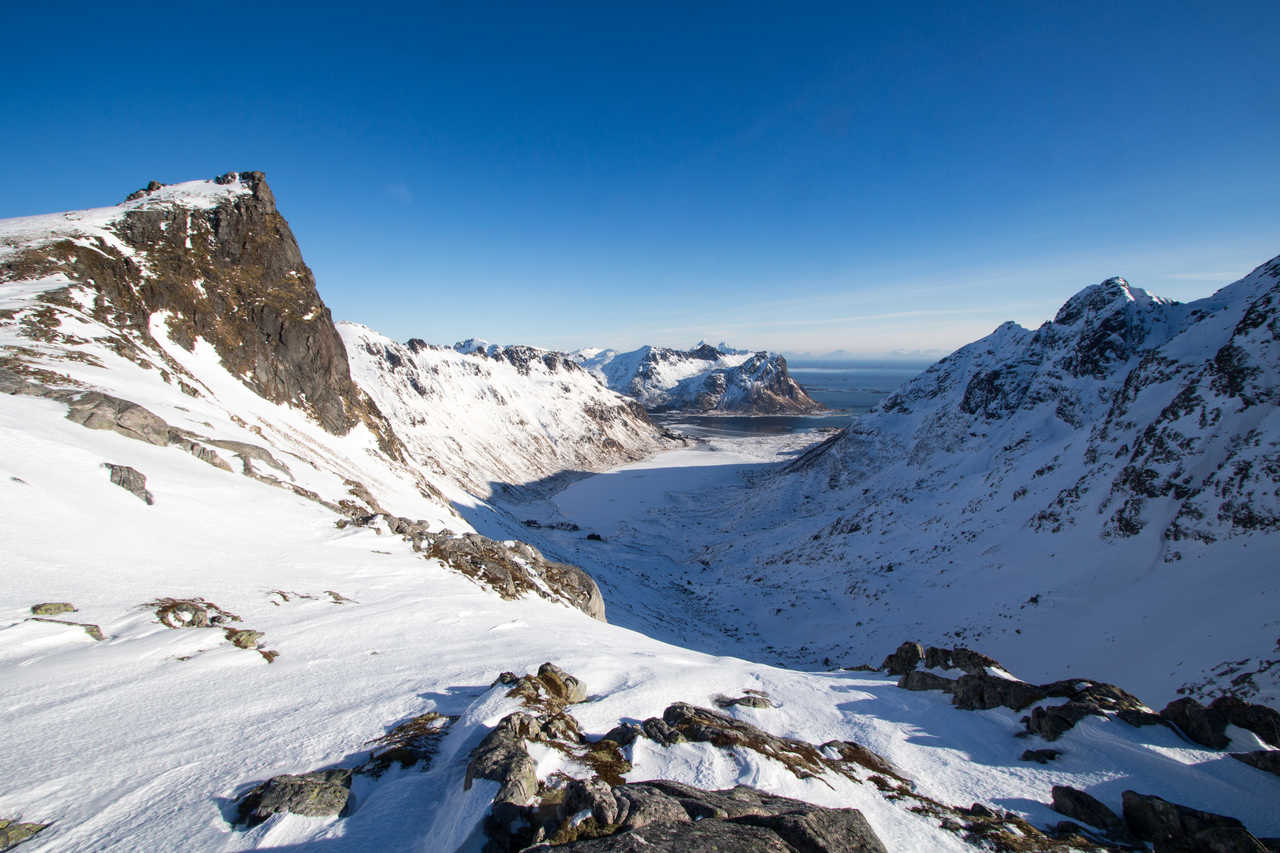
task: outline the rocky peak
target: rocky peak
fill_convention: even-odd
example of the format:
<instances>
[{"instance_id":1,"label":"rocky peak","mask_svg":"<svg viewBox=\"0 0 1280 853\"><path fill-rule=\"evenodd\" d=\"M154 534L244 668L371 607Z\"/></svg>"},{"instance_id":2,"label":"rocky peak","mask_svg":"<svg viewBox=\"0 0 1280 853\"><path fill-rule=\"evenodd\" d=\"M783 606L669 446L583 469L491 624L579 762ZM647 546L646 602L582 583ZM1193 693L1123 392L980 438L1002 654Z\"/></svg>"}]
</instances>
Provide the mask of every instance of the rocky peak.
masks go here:
<instances>
[{"instance_id":1,"label":"rocky peak","mask_svg":"<svg viewBox=\"0 0 1280 853\"><path fill-rule=\"evenodd\" d=\"M1116 276L1107 279L1099 284L1088 286L1073 296L1059 309L1053 321L1056 325L1074 325L1083 319L1087 321L1123 308L1132 303L1143 307L1175 304L1170 300L1153 296L1143 289L1131 286L1125 278Z\"/></svg>"},{"instance_id":2,"label":"rocky peak","mask_svg":"<svg viewBox=\"0 0 1280 853\"><path fill-rule=\"evenodd\" d=\"M13 281L61 275L93 294L94 316L105 324L128 331L128 339L143 347L161 349L154 337L153 317L164 316L166 335L188 350L201 338L212 346L226 369L267 400L303 408L329 431L341 435L363 420L383 438L383 447L394 453L394 441L377 412L351 381L345 349L289 226L277 210L274 197L261 171L229 172L213 180L167 185L153 181L119 207L67 216L68 223L92 214L96 227L53 231L0 260L0 280ZM122 345L122 355L130 357L129 347Z\"/></svg>"}]
</instances>

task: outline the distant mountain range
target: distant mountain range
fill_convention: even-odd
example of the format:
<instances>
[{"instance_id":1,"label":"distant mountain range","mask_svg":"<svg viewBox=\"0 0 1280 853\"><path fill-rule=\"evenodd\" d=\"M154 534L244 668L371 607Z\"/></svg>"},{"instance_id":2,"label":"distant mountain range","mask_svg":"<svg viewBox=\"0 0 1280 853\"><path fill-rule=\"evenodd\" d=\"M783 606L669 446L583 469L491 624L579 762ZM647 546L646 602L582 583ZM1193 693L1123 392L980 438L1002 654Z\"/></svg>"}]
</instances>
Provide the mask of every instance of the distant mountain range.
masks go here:
<instances>
[{"instance_id":1,"label":"distant mountain range","mask_svg":"<svg viewBox=\"0 0 1280 853\"><path fill-rule=\"evenodd\" d=\"M789 374L786 359L779 355L730 349L723 344L717 347L702 343L689 351L649 346L621 353L611 349L585 349L569 354L609 388L636 399L649 411L734 412L760 414L805 413L821 411L823 407L809 396Z\"/></svg>"}]
</instances>

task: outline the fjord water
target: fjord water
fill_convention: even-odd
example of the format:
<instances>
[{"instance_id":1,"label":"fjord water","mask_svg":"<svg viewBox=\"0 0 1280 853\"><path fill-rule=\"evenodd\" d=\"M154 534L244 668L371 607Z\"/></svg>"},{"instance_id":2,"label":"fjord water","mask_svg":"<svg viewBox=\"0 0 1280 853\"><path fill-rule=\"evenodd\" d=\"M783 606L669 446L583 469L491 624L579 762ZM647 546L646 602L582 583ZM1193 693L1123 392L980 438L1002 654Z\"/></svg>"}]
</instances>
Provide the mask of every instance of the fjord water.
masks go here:
<instances>
[{"instance_id":1,"label":"fjord water","mask_svg":"<svg viewBox=\"0 0 1280 853\"><path fill-rule=\"evenodd\" d=\"M660 415L655 418L664 425L697 437L725 438L828 430L846 427L852 416L870 411L878 402L928 366L927 362L794 361L789 363L789 372L811 397L826 406L831 412L814 415L696 415L682 414Z\"/></svg>"}]
</instances>

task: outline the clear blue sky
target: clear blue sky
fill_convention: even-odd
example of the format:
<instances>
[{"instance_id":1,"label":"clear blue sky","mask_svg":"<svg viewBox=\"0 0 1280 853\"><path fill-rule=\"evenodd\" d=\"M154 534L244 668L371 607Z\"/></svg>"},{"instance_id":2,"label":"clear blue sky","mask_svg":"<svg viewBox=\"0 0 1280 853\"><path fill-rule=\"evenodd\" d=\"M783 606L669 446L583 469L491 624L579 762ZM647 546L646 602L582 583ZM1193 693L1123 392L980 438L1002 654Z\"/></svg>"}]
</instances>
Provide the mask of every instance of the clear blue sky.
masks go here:
<instances>
[{"instance_id":1,"label":"clear blue sky","mask_svg":"<svg viewBox=\"0 0 1280 853\"><path fill-rule=\"evenodd\" d=\"M1280 252L1280 2L795 4L596 3L353 5L112 3L4 6L0 217L110 204L151 179L174 183L236 169L264 170L336 317L363 322L397 339L416 336L444 344L468 336L548 346L690 344L703 337L747 347L816 352L948 351L1010 319L1038 325L1078 288L1118 273L1156 293L1186 299L1206 294Z\"/></svg>"}]
</instances>

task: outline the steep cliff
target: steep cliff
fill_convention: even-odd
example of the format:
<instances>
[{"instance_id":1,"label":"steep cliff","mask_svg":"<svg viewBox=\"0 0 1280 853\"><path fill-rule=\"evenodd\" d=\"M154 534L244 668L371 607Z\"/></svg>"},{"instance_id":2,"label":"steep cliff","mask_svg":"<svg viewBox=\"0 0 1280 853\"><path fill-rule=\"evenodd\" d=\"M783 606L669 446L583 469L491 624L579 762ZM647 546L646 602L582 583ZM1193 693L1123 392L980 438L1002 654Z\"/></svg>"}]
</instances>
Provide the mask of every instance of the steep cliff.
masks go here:
<instances>
[{"instance_id":1,"label":"steep cliff","mask_svg":"<svg viewBox=\"0 0 1280 853\"><path fill-rule=\"evenodd\" d=\"M105 342L126 358L144 360L138 349L157 350L150 328L152 316L163 311L168 337L190 351L198 337L211 344L224 366L263 398L303 409L332 433L343 434L362 421L383 436L385 450L397 452L376 410L351 382L345 350L287 222L278 211L262 172L229 173L215 180L165 186L153 183L117 207L6 221L0 237L8 251L0 262L0 282L60 280L91 295L90 315L115 333ZM49 312L28 322L29 329L43 325L47 344L68 340L55 328L58 294L48 295Z\"/></svg>"}]
</instances>

